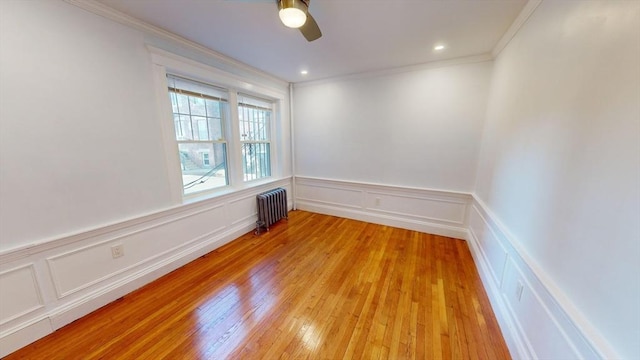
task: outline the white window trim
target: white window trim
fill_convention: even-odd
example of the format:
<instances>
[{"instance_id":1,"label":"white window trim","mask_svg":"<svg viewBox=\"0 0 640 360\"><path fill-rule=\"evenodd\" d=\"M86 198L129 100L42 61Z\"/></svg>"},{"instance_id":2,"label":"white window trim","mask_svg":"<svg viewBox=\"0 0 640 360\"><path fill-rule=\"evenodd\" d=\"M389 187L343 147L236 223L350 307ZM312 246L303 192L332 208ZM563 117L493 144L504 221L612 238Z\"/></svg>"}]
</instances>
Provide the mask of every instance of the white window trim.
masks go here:
<instances>
[{"instance_id":1,"label":"white window trim","mask_svg":"<svg viewBox=\"0 0 640 360\"><path fill-rule=\"evenodd\" d=\"M166 169L173 202L177 204L194 202L281 180L283 173L279 158L282 148L281 140L282 134L278 133L277 123L281 122L283 105L288 98L288 88L279 89L259 84L257 81L253 81L219 69L148 45L147 47L153 64L153 73L156 96L158 120L161 124L165 154ZM187 195L183 194L182 176L174 127L171 105L167 93L168 86L167 73L223 87L229 90L229 104L231 119L238 119L237 101L239 92L273 101L273 117L270 125L271 137L271 177L250 181L244 181L241 154L241 144L238 126L232 122L230 129L226 129L227 142L228 172L229 185L204 192Z\"/></svg>"}]
</instances>

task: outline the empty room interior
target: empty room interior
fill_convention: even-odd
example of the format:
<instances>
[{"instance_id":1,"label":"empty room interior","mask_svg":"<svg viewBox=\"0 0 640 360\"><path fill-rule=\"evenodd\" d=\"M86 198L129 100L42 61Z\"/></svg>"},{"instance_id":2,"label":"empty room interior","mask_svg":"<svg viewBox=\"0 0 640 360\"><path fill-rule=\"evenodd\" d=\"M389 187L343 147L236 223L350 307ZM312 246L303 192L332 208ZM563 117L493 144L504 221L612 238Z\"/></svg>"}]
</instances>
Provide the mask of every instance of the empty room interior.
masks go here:
<instances>
[{"instance_id":1,"label":"empty room interior","mask_svg":"<svg viewBox=\"0 0 640 360\"><path fill-rule=\"evenodd\" d=\"M43 359L383 359L640 359L640 0L533 0L1 0L0 5L0 357Z\"/></svg>"}]
</instances>

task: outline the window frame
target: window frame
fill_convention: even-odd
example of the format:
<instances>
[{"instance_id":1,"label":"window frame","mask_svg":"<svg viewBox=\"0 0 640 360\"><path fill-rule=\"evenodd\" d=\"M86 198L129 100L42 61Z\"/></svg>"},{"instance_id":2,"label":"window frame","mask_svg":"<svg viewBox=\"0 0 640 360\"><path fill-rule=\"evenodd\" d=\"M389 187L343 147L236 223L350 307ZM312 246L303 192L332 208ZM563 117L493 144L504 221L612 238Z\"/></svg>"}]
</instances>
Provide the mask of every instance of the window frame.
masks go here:
<instances>
[{"instance_id":1,"label":"window frame","mask_svg":"<svg viewBox=\"0 0 640 360\"><path fill-rule=\"evenodd\" d=\"M162 132L169 186L174 203L179 204L192 202L225 195L244 189L282 180L283 171L280 161L283 140L281 130L283 115L284 104L288 102L288 89L284 83L279 87L264 84L264 80L244 77L147 45L151 56L158 112L158 118ZM167 74L211 85L228 90L229 117L228 124L223 124L227 146L227 168L228 185L192 194L183 194L181 169L172 108L168 93ZM271 176L244 182L238 112L238 93L272 102L272 117L269 125L270 139L270 154Z\"/></svg>"},{"instance_id":2,"label":"window frame","mask_svg":"<svg viewBox=\"0 0 640 360\"><path fill-rule=\"evenodd\" d=\"M175 119L176 113L172 107L172 111L174 128L174 137L178 147L179 157L181 156L180 146L184 144L191 145L203 144L208 145L212 145L215 151L215 145L220 144L224 150L225 176L225 184L208 189L192 191L185 191L194 185L187 187L184 184L184 168L181 160L181 175L183 183L183 197L189 197L226 187L230 184L228 167L229 161L228 148L229 150L228 137L228 127L231 122L228 109L230 105L227 99L218 97L189 90L182 88L195 85L201 86L223 94L228 97L229 91L213 85L177 76L173 74L167 74L167 80L169 84L168 89L168 93L172 105L174 96L177 103L179 94L184 95L188 97L188 105L189 109L188 113L182 112L177 113L178 117L189 116L191 136L185 136L182 123L176 129L176 123ZM214 101L227 104L224 107L220 106L219 117L211 116L206 112L207 107L205 104L205 115L194 115L192 111L191 102L191 98L199 98L205 101ZM217 119L220 124L220 138L216 139L211 137L210 119ZM203 120L201 119L196 120L198 124L195 130L193 117L203 118L207 130L206 140L202 140L201 128L200 124ZM210 150L196 150L204 165L204 157L202 154L206 152L209 155L207 159L210 164ZM175 83L169 83L173 79Z\"/></svg>"},{"instance_id":3,"label":"window frame","mask_svg":"<svg viewBox=\"0 0 640 360\"><path fill-rule=\"evenodd\" d=\"M268 122L268 127L266 137L266 139L256 140L257 139L243 140L242 134L240 134L239 140L243 149L246 144L253 144L257 145L264 144L268 145L269 159L269 167L268 171L269 175L253 179L247 179L248 174L245 171L246 167L245 159L242 160L243 172L243 180L246 182L252 182L261 180L272 176L273 171L271 161L271 160L273 129L273 119L276 115L273 102L269 102L270 107L262 107L239 101L237 102L238 108L242 105L247 108L253 108L254 110L265 111L270 111ZM245 94L239 94L253 100L268 102L269 100L257 98L253 96ZM239 129L241 124L241 123L239 115L238 121ZM247 122L249 121L245 120L243 121Z\"/></svg>"}]
</instances>

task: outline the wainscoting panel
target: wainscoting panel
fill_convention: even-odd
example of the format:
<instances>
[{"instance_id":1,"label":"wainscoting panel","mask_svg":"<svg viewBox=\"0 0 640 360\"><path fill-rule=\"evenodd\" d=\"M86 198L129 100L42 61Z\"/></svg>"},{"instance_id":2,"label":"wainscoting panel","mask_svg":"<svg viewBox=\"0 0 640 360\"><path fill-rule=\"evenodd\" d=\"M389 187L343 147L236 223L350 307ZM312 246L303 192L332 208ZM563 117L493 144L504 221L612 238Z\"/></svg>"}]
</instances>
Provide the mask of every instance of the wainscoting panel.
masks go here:
<instances>
[{"instance_id":1,"label":"wainscoting panel","mask_svg":"<svg viewBox=\"0 0 640 360\"><path fill-rule=\"evenodd\" d=\"M425 197L418 195L403 194L398 192L390 193L372 191L368 191L366 202L367 209L372 211L389 214L393 216L406 217L413 218L424 221L432 221L460 226L464 226L466 205L466 200L455 200L444 198Z\"/></svg>"},{"instance_id":2,"label":"wainscoting panel","mask_svg":"<svg viewBox=\"0 0 640 360\"><path fill-rule=\"evenodd\" d=\"M255 194L278 187L286 188L291 199L291 178L286 178L262 185L194 203L182 205L166 210L80 233L0 253L0 357L4 356L138 288L254 229L257 218ZM124 256L112 258L111 247L115 245L124 245Z\"/></svg>"},{"instance_id":3,"label":"wainscoting panel","mask_svg":"<svg viewBox=\"0 0 640 360\"><path fill-rule=\"evenodd\" d=\"M3 297L0 303L0 325L4 325L16 319L34 312L44 307L42 298L35 274L33 263L29 263L15 268L0 272L0 291L11 294L9 296ZM6 290L11 288L11 291Z\"/></svg>"},{"instance_id":4,"label":"wainscoting panel","mask_svg":"<svg viewBox=\"0 0 640 360\"><path fill-rule=\"evenodd\" d=\"M153 227L145 230L123 235L55 256L47 258L56 290L58 298L62 298L122 273L134 267L138 267L160 255L171 252L188 243L184 239L196 239L206 233L216 233L224 230L226 222L223 203L213 207L188 212L177 217L163 222L159 222ZM123 245L126 256L113 259L111 253L111 247L116 245ZM87 259L92 259L92 267L85 266ZM154 253L150 254L149 249L154 249ZM78 272L81 267L84 271Z\"/></svg>"},{"instance_id":5,"label":"wainscoting panel","mask_svg":"<svg viewBox=\"0 0 640 360\"><path fill-rule=\"evenodd\" d=\"M560 303L558 299L565 298L560 294L556 294L551 290L557 287L542 280L547 278L538 274L534 268L517 249L513 239L486 206L474 195L469 212L469 231L468 240L472 254L499 323L512 355L516 359L602 359L607 358L595 345L599 339L587 338L586 334L592 334L580 326L580 319L572 318L569 313L575 314L570 303Z\"/></svg>"},{"instance_id":6,"label":"wainscoting panel","mask_svg":"<svg viewBox=\"0 0 640 360\"><path fill-rule=\"evenodd\" d=\"M466 239L466 213L467 205L471 198L469 194L456 192L413 188L305 177L296 177L296 205L299 209L386 225L393 226L445 236Z\"/></svg>"},{"instance_id":7,"label":"wainscoting panel","mask_svg":"<svg viewBox=\"0 0 640 360\"><path fill-rule=\"evenodd\" d=\"M475 240L477 238L479 251L481 252L483 257L490 266L489 267L493 280L497 286L501 286L503 273L507 260L507 250L499 240L494 231L488 225L488 224L482 216L476 206L472 204L470 209L469 224L469 230Z\"/></svg>"},{"instance_id":8,"label":"wainscoting panel","mask_svg":"<svg viewBox=\"0 0 640 360\"><path fill-rule=\"evenodd\" d=\"M359 209L362 208L363 191L349 184L337 187L335 182L328 184L317 181L311 181L307 179L296 178L296 199L298 203L311 202L325 205Z\"/></svg>"},{"instance_id":9,"label":"wainscoting panel","mask_svg":"<svg viewBox=\"0 0 640 360\"><path fill-rule=\"evenodd\" d=\"M592 329L583 327L586 321L576 316L577 312L549 280L534 267L518 249L513 239L486 206L471 194L301 177L296 177L294 187L288 178L215 198L181 206L110 225L0 253L0 357L34 341L73 321L254 229L256 217L255 194L277 187L286 187L291 207L294 196L292 189L296 189L295 205L300 209L469 240L470 249L512 355L516 359L551 358L600 359L607 357L597 345L603 342ZM124 257L112 259L111 245L124 244Z\"/></svg>"}]
</instances>

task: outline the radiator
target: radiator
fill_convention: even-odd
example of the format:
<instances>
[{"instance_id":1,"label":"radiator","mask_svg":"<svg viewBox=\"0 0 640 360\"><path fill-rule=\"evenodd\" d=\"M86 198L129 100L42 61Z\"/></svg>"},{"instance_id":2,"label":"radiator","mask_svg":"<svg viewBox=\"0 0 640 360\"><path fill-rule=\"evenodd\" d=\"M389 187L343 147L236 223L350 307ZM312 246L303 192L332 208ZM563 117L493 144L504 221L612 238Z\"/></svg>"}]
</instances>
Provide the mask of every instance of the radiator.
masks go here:
<instances>
[{"instance_id":1,"label":"radiator","mask_svg":"<svg viewBox=\"0 0 640 360\"><path fill-rule=\"evenodd\" d=\"M269 231L269 227L276 222L283 218L288 218L287 201L287 197L286 190L282 188L277 188L257 195L257 203L258 219L256 223L256 234L259 234L262 229Z\"/></svg>"}]
</instances>

